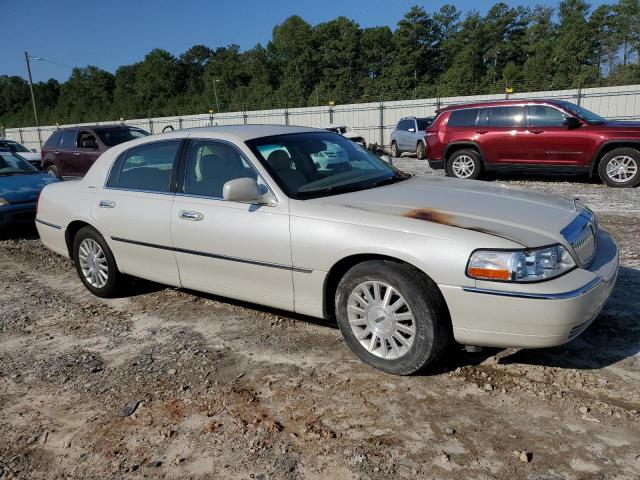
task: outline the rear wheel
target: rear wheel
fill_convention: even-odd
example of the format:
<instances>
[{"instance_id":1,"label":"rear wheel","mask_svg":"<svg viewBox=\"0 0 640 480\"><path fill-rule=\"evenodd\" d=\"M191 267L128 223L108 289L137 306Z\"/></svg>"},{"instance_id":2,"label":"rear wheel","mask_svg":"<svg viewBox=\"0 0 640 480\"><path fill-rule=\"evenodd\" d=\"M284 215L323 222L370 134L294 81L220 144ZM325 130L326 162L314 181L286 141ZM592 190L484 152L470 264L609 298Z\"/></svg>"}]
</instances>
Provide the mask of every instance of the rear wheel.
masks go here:
<instances>
[{"instance_id":1,"label":"rear wheel","mask_svg":"<svg viewBox=\"0 0 640 480\"><path fill-rule=\"evenodd\" d=\"M401 154L396 142L394 140L391 145L391 156L394 158L399 158Z\"/></svg>"},{"instance_id":2,"label":"rear wheel","mask_svg":"<svg viewBox=\"0 0 640 480\"><path fill-rule=\"evenodd\" d=\"M47 174L56 178L61 178L59 174L59 172L56 166L52 164L50 165L48 165L45 169L45 171Z\"/></svg>"},{"instance_id":3,"label":"rear wheel","mask_svg":"<svg viewBox=\"0 0 640 480\"><path fill-rule=\"evenodd\" d=\"M347 272L338 285L335 301L337 320L346 343L355 354L366 363L385 372L398 375L408 375L418 371L438 358L448 345L450 336L450 325L445 304L436 285L413 267L389 261L368 261L357 265Z\"/></svg>"},{"instance_id":4,"label":"rear wheel","mask_svg":"<svg viewBox=\"0 0 640 480\"><path fill-rule=\"evenodd\" d=\"M107 298L115 296L122 283L122 276L118 270L113 254L101 234L91 227L86 226L80 229L75 236L73 244L73 257L77 272L81 280L87 289L96 296Z\"/></svg>"},{"instance_id":5,"label":"rear wheel","mask_svg":"<svg viewBox=\"0 0 640 480\"><path fill-rule=\"evenodd\" d=\"M633 187L640 183L640 151L632 148L617 148L606 154L601 160L598 167L599 176L606 185L616 188Z\"/></svg>"},{"instance_id":6,"label":"rear wheel","mask_svg":"<svg viewBox=\"0 0 640 480\"><path fill-rule=\"evenodd\" d=\"M448 176L464 179L478 179L482 170L482 164L478 152L470 149L463 149L454 152L447 161L446 171Z\"/></svg>"},{"instance_id":7,"label":"rear wheel","mask_svg":"<svg viewBox=\"0 0 640 480\"><path fill-rule=\"evenodd\" d=\"M423 142L418 142L416 150L416 155L418 160L424 160L426 157L426 150L425 146Z\"/></svg>"}]
</instances>

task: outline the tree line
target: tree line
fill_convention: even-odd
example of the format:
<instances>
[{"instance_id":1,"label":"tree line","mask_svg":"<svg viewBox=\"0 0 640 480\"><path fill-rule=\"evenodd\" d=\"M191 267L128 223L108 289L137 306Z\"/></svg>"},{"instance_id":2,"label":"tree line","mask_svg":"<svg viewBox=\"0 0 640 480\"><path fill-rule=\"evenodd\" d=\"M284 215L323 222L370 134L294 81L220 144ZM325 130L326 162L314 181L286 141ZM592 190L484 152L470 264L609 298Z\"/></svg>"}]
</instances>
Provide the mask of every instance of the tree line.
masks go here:
<instances>
[{"instance_id":1,"label":"tree line","mask_svg":"<svg viewBox=\"0 0 640 480\"><path fill-rule=\"evenodd\" d=\"M474 11L464 14L451 4L430 13L421 6L413 6L397 24L395 29L385 26L363 28L346 16L312 26L297 14L274 26L270 42L244 51L236 44L214 48L204 45L195 45L177 57L164 50L154 49L138 63L120 66L114 74L93 66L74 68L68 80L61 83L53 79L34 84L41 125L86 122L114 119L179 115L223 111L235 111L403 99L504 92L506 88L522 91L640 83L640 0L621 0L592 9L584 0L561 0L556 8L539 6L533 8L496 3L484 16ZM34 124L27 82L20 76L0 76L0 125L7 127L29 126Z\"/></svg>"}]
</instances>

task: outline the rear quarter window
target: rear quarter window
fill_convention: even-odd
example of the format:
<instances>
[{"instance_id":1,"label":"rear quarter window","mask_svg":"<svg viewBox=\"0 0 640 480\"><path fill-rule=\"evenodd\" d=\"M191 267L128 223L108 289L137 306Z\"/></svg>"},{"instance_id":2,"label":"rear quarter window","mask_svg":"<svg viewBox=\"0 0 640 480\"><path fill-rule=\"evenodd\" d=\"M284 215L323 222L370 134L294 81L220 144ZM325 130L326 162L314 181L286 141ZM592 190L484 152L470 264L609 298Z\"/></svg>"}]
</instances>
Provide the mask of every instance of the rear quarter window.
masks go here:
<instances>
[{"instance_id":1,"label":"rear quarter window","mask_svg":"<svg viewBox=\"0 0 640 480\"><path fill-rule=\"evenodd\" d=\"M176 156L180 145L180 141L167 141L156 143L148 144L133 148L122 154L114 163L106 186L112 188L152 192L168 192L170 188L170 180Z\"/></svg>"},{"instance_id":2,"label":"rear quarter window","mask_svg":"<svg viewBox=\"0 0 640 480\"><path fill-rule=\"evenodd\" d=\"M463 110L456 110L451 112L447 125L450 127L471 127L475 126L479 110L477 109L465 109Z\"/></svg>"}]
</instances>

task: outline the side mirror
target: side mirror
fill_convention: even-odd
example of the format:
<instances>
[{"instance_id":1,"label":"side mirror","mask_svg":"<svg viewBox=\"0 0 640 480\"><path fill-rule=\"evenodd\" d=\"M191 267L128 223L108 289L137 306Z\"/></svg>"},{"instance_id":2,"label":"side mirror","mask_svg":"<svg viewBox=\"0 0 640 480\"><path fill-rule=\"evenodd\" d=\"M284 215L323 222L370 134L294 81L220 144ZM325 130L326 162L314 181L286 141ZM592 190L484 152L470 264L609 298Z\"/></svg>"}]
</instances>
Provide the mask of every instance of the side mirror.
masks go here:
<instances>
[{"instance_id":1,"label":"side mirror","mask_svg":"<svg viewBox=\"0 0 640 480\"><path fill-rule=\"evenodd\" d=\"M262 204L266 203L263 199L263 195L256 180L248 177L244 177L231 180L226 182L223 187L223 199L227 201L257 204Z\"/></svg>"},{"instance_id":2,"label":"side mirror","mask_svg":"<svg viewBox=\"0 0 640 480\"><path fill-rule=\"evenodd\" d=\"M578 128L582 125L581 124L580 120L575 117L571 116L564 118L563 124L569 129L573 129Z\"/></svg>"},{"instance_id":3,"label":"side mirror","mask_svg":"<svg viewBox=\"0 0 640 480\"><path fill-rule=\"evenodd\" d=\"M413 133L417 132L416 131L416 129L414 128L410 128L409 127L408 132Z\"/></svg>"},{"instance_id":4,"label":"side mirror","mask_svg":"<svg viewBox=\"0 0 640 480\"><path fill-rule=\"evenodd\" d=\"M37 153L37 149L32 148L31 151L31 152L36 153Z\"/></svg>"}]
</instances>

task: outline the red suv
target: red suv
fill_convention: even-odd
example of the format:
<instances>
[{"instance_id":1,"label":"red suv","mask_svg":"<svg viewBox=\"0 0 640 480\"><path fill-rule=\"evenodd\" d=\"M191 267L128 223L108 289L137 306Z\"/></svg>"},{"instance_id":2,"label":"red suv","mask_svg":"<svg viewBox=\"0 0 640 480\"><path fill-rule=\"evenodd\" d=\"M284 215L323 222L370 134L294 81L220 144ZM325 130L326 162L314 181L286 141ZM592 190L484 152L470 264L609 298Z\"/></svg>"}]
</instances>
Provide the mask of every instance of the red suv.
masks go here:
<instances>
[{"instance_id":1,"label":"red suv","mask_svg":"<svg viewBox=\"0 0 640 480\"><path fill-rule=\"evenodd\" d=\"M467 179L476 179L484 171L543 171L550 172L598 174L604 183L612 187L632 187L640 183L640 123L624 122L611 122L581 107L566 101L552 100L512 100L504 101L453 106L441 109L433 123L426 130L427 152L430 166L435 169L446 169L447 175Z\"/></svg>"},{"instance_id":2,"label":"red suv","mask_svg":"<svg viewBox=\"0 0 640 480\"><path fill-rule=\"evenodd\" d=\"M68 177L83 177L95 161L103 152L114 146L124 142L149 135L149 133L144 130L126 125L102 125L100 126L87 126L59 129L54 132L45 143L41 151L42 167L48 174L59 178Z\"/></svg>"}]
</instances>

